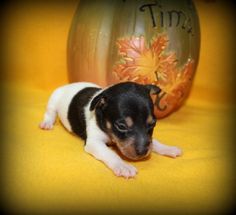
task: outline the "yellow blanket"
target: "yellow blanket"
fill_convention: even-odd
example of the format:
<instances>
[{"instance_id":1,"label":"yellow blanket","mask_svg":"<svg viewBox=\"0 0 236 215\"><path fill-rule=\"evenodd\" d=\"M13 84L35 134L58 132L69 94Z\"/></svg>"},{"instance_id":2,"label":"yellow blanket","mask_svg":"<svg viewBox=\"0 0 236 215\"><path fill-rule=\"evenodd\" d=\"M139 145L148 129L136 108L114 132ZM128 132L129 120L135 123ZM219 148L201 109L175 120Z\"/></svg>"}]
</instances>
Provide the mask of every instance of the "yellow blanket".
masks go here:
<instances>
[{"instance_id":1,"label":"yellow blanket","mask_svg":"<svg viewBox=\"0 0 236 215\"><path fill-rule=\"evenodd\" d=\"M42 119L48 97L53 89L58 86L67 83L66 66L66 45L68 29L78 1L70 1L65 4L60 2L54 3L30 3L7 5L4 12L3 49L4 68L6 72L2 76L1 89L4 103L1 104L2 122L2 140L4 144L2 156L3 163L2 186L6 209L20 211L54 211L109 212L110 214L121 211L145 213L152 212L170 212L188 214L227 211L233 200L232 194L235 180L233 172L232 140L233 110L233 104L230 94L230 87L233 83L233 67L235 52L232 48L234 44L233 23L233 13L226 3L197 1L196 4L200 18L202 38L200 60L191 94L187 102L181 109L170 116L159 121L155 129L154 136L164 143L181 147L184 152L183 156L175 159L153 154L149 160L132 163L140 171L135 179L127 180L117 177L103 164L84 152L82 141L66 131L58 121L52 131L43 131L38 128L38 124Z\"/></svg>"}]
</instances>

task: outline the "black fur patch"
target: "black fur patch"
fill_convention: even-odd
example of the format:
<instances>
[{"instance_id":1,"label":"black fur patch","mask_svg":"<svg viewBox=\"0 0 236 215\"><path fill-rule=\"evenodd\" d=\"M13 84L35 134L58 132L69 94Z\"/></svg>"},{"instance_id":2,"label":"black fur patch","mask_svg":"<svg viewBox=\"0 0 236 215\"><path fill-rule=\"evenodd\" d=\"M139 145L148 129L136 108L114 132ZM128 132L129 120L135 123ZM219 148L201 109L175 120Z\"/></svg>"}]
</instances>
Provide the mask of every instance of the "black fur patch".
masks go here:
<instances>
[{"instance_id":1,"label":"black fur patch","mask_svg":"<svg viewBox=\"0 0 236 215\"><path fill-rule=\"evenodd\" d=\"M86 131L86 124L85 117L84 108L89 102L92 97L96 92L100 90L100 88L92 87L87 87L77 93L72 100L69 106L68 111L68 119L72 129L72 131L83 139L86 140L87 136Z\"/></svg>"}]
</instances>

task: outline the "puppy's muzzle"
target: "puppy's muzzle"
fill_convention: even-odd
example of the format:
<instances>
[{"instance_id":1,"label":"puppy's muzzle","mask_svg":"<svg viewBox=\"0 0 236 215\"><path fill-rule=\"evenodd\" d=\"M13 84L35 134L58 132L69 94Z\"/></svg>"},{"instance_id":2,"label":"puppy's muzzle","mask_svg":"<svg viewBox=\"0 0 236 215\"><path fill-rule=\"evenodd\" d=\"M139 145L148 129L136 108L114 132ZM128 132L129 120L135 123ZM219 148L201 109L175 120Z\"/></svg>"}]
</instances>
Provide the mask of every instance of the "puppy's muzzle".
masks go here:
<instances>
[{"instance_id":1,"label":"puppy's muzzle","mask_svg":"<svg viewBox=\"0 0 236 215\"><path fill-rule=\"evenodd\" d=\"M134 141L130 142L122 143L117 143L117 145L122 154L129 159L134 160L139 160L149 156L150 152L151 152L152 146L151 142L143 143L142 144Z\"/></svg>"}]
</instances>

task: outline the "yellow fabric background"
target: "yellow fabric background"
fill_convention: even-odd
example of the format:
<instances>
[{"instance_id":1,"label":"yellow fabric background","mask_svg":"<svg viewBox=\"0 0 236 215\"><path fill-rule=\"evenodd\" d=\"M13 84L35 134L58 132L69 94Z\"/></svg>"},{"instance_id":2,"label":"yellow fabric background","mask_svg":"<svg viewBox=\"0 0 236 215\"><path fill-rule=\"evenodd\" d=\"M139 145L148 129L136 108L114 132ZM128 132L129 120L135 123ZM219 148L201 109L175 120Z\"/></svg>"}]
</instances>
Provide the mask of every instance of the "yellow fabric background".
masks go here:
<instances>
[{"instance_id":1,"label":"yellow fabric background","mask_svg":"<svg viewBox=\"0 0 236 215\"><path fill-rule=\"evenodd\" d=\"M3 41L2 45L4 65L4 72L1 78L1 90L3 94L4 102L1 106L3 117L2 133L4 146L3 151L3 178L2 189L4 194L5 206L17 211L30 210L48 210L69 211L74 210L88 212L94 211L98 212L103 211L116 212L120 211L157 212L182 212L186 213L207 212L226 210L232 199L232 189L235 178L232 172L231 136L233 102L230 97L230 92L233 81L233 58L234 54L233 13L225 3L215 2L195 1L199 14L202 34L200 60L191 94L187 102L180 110L168 117L159 121L153 136L167 144L179 146L185 151L182 157L173 159L153 154L150 160L132 163L138 168L139 173L135 179L131 180L116 177L101 163L83 151L83 141L70 134L57 122L53 131L46 132L39 129L38 124L42 118L49 95L54 88L67 83L66 62L66 47L67 37L72 17L78 1L58 2L46 3L15 3L9 4L4 8L3 23Z\"/></svg>"}]
</instances>

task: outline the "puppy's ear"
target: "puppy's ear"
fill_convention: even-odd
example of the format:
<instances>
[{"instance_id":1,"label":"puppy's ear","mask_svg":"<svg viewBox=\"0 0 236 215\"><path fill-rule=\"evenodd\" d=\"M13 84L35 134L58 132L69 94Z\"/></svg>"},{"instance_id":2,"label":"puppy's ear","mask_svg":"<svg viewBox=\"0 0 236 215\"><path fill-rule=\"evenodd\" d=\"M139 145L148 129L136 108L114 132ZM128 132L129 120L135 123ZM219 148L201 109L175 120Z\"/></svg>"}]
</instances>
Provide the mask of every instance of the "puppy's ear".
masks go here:
<instances>
[{"instance_id":1,"label":"puppy's ear","mask_svg":"<svg viewBox=\"0 0 236 215\"><path fill-rule=\"evenodd\" d=\"M93 99L90 105L90 111L93 111L95 108L100 107L104 107L106 104L106 99L104 95L103 94L102 92L101 94L100 94Z\"/></svg>"},{"instance_id":2,"label":"puppy's ear","mask_svg":"<svg viewBox=\"0 0 236 215\"><path fill-rule=\"evenodd\" d=\"M161 90L158 86L150 84L146 85L145 86L145 87L149 92L151 95L155 94L156 95L160 93L161 91Z\"/></svg>"}]
</instances>

